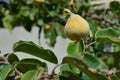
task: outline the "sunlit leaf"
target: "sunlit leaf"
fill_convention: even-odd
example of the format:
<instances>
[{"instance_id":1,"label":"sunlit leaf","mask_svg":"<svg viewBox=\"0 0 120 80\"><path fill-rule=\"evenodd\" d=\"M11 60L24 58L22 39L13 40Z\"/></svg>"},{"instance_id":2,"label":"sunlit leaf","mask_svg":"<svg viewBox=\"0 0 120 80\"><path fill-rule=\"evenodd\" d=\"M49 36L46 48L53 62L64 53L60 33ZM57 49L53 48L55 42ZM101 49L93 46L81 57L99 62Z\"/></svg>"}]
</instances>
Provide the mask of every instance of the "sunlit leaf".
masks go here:
<instances>
[{"instance_id":1,"label":"sunlit leaf","mask_svg":"<svg viewBox=\"0 0 120 80\"><path fill-rule=\"evenodd\" d=\"M27 5L28 4L32 4L33 2L33 0L26 0Z\"/></svg>"},{"instance_id":2,"label":"sunlit leaf","mask_svg":"<svg viewBox=\"0 0 120 80\"><path fill-rule=\"evenodd\" d=\"M12 30L14 27L15 22L14 24L15 20L16 22L16 17L13 15L6 15L8 16L4 17L2 21L3 21L3 23L4 27L8 29L9 31L13 31Z\"/></svg>"},{"instance_id":3,"label":"sunlit leaf","mask_svg":"<svg viewBox=\"0 0 120 80\"><path fill-rule=\"evenodd\" d=\"M63 64L60 68L61 73L63 71L67 71L72 72L76 74L79 74L80 72L80 71L77 67L66 64Z\"/></svg>"},{"instance_id":4,"label":"sunlit leaf","mask_svg":"<svg viewBox=\"0 0 120 80\"><path fill-rule=\"evenodd\" d=\"M6 80L6 79L11 71L12 71L14 67L10 65L1 65L0 68L0 80Z\"/></svg>"},{"instance_id":5,"label":"sunlit leaf","mask_svg":"<svg viewBox=\"0 0 120 80\"><path fill-rule=\"evenodd\" d=\"M70 65L66 64L63 64L60 68L61 73L63 71L71 71L72 73L71 67L70 69Z\"/></svg>"},{"instance_id":6,"label":"sunlit leaf","mask_svg":"<svg viewBox=\"0 0 120 80\"><path fill-rule=\"evenodd\" d=\"M22 6L20 9L20 10L18 14L20 16L22 16L27 17L29 14L29 9L31 9L27 6Z\"/></svg>"},{"instance_id":7,"label":"sunlit leaf","mask_svg":"<svg viewBox=\"0 0 120 80\"><path fill-rule=\"evenodd\" d=\"M38 8L33 7L30 11L29 16L30 20L35 20L35 17L38 12Z\"/></svg>"},{"instance_id":8,"label":"sunlit leaf","mask_svg":"<svg viewBox=\"0 0 120 80\"><path fill-rule=\"evenodd\" d=\"M74 56L78 58L80 58L80 57L82 54L83 45L82 42L74 43L76 42L70 42L67 47L67 51L68 55Z\"/></svg>"},{"instance_id":9,"label":"sunlit leaf","mask_svg":"<svg viewBox=\"0 0 120 80\"><path fill-rule=\"evenodd\" d=\"M49 13L50 17L51 15L52 17L57 15L55 11L50 11Z\"/></svg>"},{"instance_id":10,"label":"sunlit leaf","mask_svg":"<svg viewBox=\"0 0 120 80\"><path fill-rule=\"evenodd\" d=\"M108 69L108 67L98 58L90 54L86 53L87 54L84 54L83 62L87 64L89 67L97 69Z\"/></svg>"},{"instance_id":11,"label":"sunlit leaf","mask_svg":"<svg viewBox=\"0 0 120 80\"><path fill-rule=\"evenodd\" d=\"M116 45L112 47L114 47L114 52L116 52L120 51L120 45Z\"/></svg>"},{"instance_id":12,"label":"sunlit leaf","mask_svg":"<svg viewBox=\"0 0 120 80\"><path fill-rule=\"evenodd\" d=\"M35 74L37 73L37 70L31 70L27 72L22 76L21 80L36 80Z\"/></svg>"},{"instance_id":13,"label":"sunlit leaf","mask_svg":"<svg viewBox=\"0 0 120 80\"><path fill-rule=\"evenodd\" d=\"M92 80L84 73L83 72L81 79L82 77L82 80Z\"/></svg>"},{"instance_id":14,"label":"sunlit leaf","mask_svg":"<svg viewBox=\"0 0 120 80\"><path fill-rule=\"evenodd\" d=\"M43 26L44 24L43 20L42 19L38 19L37 23L39 26Z\"/></svg>"},{"instance_id":15,"label":"sunlit leaf","mask_svg":"<svg viewBox=\"0 0 120 80\"><path fill-rule=\"evenodd\" d=\"M95 35L96 40L98 41L107 42L105 41L115 43L117 44L120 44L120 38L119 40L120 32L119 31L111 28L107 28L109 29L102 29L97 31Z\"/></svg>"},{"instance_id":16,"label":"sunlit leaf","mask_svg":"<svg viewBox=\"0 0 120 80\"><path fill-rule=\"evenodd\" d=\"M76 80L83 80L80 78L81 77L76 74L70 71L64 71L61 73L69 76L67 77L69 77Z\"/></svg>"},{"instance_id":17,"label":"sunlit leaf","mask_svg":"<svg viewBox=\"0 0 120 80\"><path fill-rule=\"evenodd\" d=\"M83 47L82 41L77 43L73 42L70 42L67 47L67 51L68 55L73 56L79 59L80 59L81 55L82 55L82 51ZM80 72L80 71L77 67L73 66L70 65L72 71L79 74Z\"/></svg>"},{"instance_id":18,"label":"sunlit leaf","mask_svg":"<svg viewBox=\"0 0 120 80\"><path fill-rule=\"evenodd\" d=\"M38 45L37 45L34 43L30 41L18 41L20 42L16 42L14 45L13 50L16 52L22 52L35 56L39 58L41 58L53 63L57 64L58 61L56 56L55 55L51 50L45 49L42 47Z\"/></svg>"}]
</instances>

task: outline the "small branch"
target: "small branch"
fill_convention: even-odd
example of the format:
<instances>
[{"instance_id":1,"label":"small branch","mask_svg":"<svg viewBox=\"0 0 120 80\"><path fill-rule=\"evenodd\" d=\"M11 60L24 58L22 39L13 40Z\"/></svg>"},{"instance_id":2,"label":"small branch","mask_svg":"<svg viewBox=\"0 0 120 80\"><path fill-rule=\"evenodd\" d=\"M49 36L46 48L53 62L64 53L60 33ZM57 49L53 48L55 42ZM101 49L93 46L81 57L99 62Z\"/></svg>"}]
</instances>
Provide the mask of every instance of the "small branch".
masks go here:
<instances>
[{"instance_id":1,"label":"small branch","mask_svg":"<svg viewBox=\"0 0 120 80\"><path fill-rule=\"evenodd\" d=\"M40 46L41 42L40 41L41 37L41 33L42 27L40 25L38 33L38 43Z\"/></svg>"},{"instance_id":2,"label":"small branch","mask_svg":"<svg viewBox=\"0 0 120 80\"><path fill-rule=\"evenodd\" d=\"M70 7L71 5L73 9L76 13L77 12L77 8L76 1L74 0L70 0L69 3Z\"/></svg>"},{"instance_id":3,"label":"small branch","mask_svg":"<svg viewBox=\"0 0 120 80\"><path fill-rule=\"evenodd\" d=\"M83 54L80 58L81 62L85 57Z\"/></svg>"},{"instance_id":4,"label":"small branch","mask_svg":"<svg viewBox=\"0 0 120 80\"><path fill-rule=\"evenodd\" d=\"M1 53L0 55L1 57L4 61L5 62L3 63L10 64L6 58L7 57L4 57Z\"/></svg>"},{"instance_id":5,"label":"small branch","mask_svg":"<svg viewBox=\"0 0 120 80\"><path fill-rule=\"evenodd\" d=\"M8 53L10 54L7 54L6 59L8 59L9 55L13 54L12 53Z\"/></svg>"},{"instance_id":6,"label":"small branch","mask_svg":"<svg viewBox=\"0 0 120 80\"><path fill-rule=\"evenodd\" d=\"M0 64L8 64L4 61L0 61Z\"/></svg>"},{"instance_id":7,"label":"small branch","mask_svg":"<svg viewBox=\"0 0 120 80\"><path fill-rule=\"evenodd\" d=\"M114 27L115 28L120 27L116 24L116 23L107 19L103 17L101 18L95 14L87 14L86 16L92 19L96 20L101 21L102 24L105 25L107 23ZM115 26L116 26L117 27L115 27Z\"/></svg>"},{"instance_id":8,"label":"small branch","mask_svg":"<svg viewBox=\"0 0 120 80\"><path fill-rule=\"evenodd\" d=\"M19 75L24 75L22 73L15 68L15 72Z\"/></svg>"},{"instance_id":9,"label":"small branch","mask_svg":"<svg viewBox=\"0 0 120 80\"><path fill-rule=\"evenodd\" d=\"M55 74L55 69L61 65L63 64L61 63L59 64L57 64L53 69L51 74Z\"/></svg>"},{"instance_id":10,"label":"small branch","mask_svg":"<svg viewBox=\"0 0 120 80\"><path fill-rule=\"evenodd\" d=\"M57 64L53 69L51 73L52 74L45 74L41 77L44 78L44 80L50 80L56 78L55 69L61 65L63 64L61 63L59 64Z\"/></svg>"},{"instance_id":11,"label":"small branch","mask_svg":"<svg viewBox=\"0 0 120 80\"><path fill-rule=\"evenodd\" d=\"M55 73L55 69L61 65L63 64L61 63L59 64L57 64L53 69L50 75L50 77L54 78Z\"/></svg>"},{"instance_id":12,"label":"small branch","mask_svg":"<svg viewBox=\"0 0 120 80\"><path fill-rule=\"evenodd\" d=\"M43 77L42 75L40 79L49 80L51 80L50 76L48 75L50 74L44 74Z\"/></svg>"},{"instance_id":13,"label":"small branch","mask_svg":"<svg viewBox=\"0 0 120 80\"><path fill-rule=\"evenodd\" d=\"M95 41L93 42L92 42L84 47L83 51L84 51L88 50L91 45L96 43L96 41Z\"/></svg>"},{"instance_id":14,"label":"small branch","mask_svg":"<svg viewBox=\"0 0 120 80\"><path fill-rule=\"evenodd\" d=\"M16 77L15 75L15 80L16 80L22 77L22 75L17 75Z\"/></svg>"}]
</instances>

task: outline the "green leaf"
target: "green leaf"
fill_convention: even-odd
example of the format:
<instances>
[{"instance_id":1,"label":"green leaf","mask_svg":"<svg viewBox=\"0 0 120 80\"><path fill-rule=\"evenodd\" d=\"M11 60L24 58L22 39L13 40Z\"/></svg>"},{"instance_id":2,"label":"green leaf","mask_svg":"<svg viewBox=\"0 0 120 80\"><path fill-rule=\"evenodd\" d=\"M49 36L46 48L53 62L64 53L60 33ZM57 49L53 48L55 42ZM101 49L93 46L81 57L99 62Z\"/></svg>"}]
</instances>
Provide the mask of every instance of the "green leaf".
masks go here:
<instances>
[{"instance_id":1,"label":"green leaf","mask_svg":"<svg viewBox=\"0 0 120 80\"><path fill-rule=\"evenodd\" d=\"M73 57L64 57L63 59L63 63L66 63L77 67L82 71L89 77L93 80L108 80L107 77L106 77L102 74L100 72L94 71L94 69L88 67L87 64L84 63L84 62Z\"/></svg>"},{"instance_id":2,"label":"green leaf","mask_svg":"<svg viewBox=\"0 0 120 80\"><path fill-rule=\"evenodd\" d=\"M35 7L33 7L30 11L29 16L30 20L35 20L35 17L38 12L39 9Z\"/></svg>"},{"instance_id":3,"label":"green leaf","mask_svg":"<svg viewBox=\"0 0 120 80\"><path fill-rule=\"evenodd\" d=\"M111 61L112 66L113 66L117 69L119 70L120 68L120 64L119 66L120 61L119 57L120 55L120 51L116 51L118 52L101 52L98 54L104 55L108 55L106 56L112 55L113 60L111 60L112 62ZM108 60L108 57L107 58ZM109 63L110 63L110 62L109 61Z\"/></svg>"},{"instance_id":4,"label":"green leaf","mask_svg":"<svg viewBox=\"0 0 120 80\"><path fill-rule=\"evenodd\" d=\"M61 66L60 69L61 73L63 71L75 72L73 73L78 74L80 73L80 71L77 67L66 64L65 64Z\"/></svg>"},{"instance_id":5,"label":"green leaf","mask_svg":"<svg viewBox=\"0 0 120 80\"><path fill-rule=\"evenodd\" d=\"M52 17L56 16L57 15L55 11L49 11L49 15Z\"/></svg>"},{"instance_id":6,"label":"green leaf","mask_svg":"<svg viewBox=\"0 0 120 80\"><path fill-rule=\"evenodd\" d=\"M64 32L64 28L60 23L56 22L54 25L55 28L58 35L62 36L62 38L66 38L66 36Z\"/></svg>"},{"instance_id":7,"label":"green leaf","mask_svg":"<svg viewBox=\"0 0 120 80\"><path fill-rule=\"evenodd\" d=\"M119 70L115 73L118 78L120 78L120 70Z\"/></svg>"},{"instance_id":8,"label":"green leaf","mask_svg":"<svg viewBox=\"0 0 120 80\"><path fill-rule=\"evenodd\" d=\"M16 67L20 72L25 73L30 70L35 70L39 67L41 67L39 65L35 63L25 62L19 62Z\"/></svg>"},{"instance_id":9,"label":"green leaf","mask_svg":"<svg viewBox=\"0 0 120 80\"><path fill-rule=\"evenodd\" d=\"M28 16L29 14L29 10L31 9L27 6L21 6L20 10L18 14L19 16L23 16L24 18Z\"/></svg>"},{"instance_id":10,"label":"green leaf","mask_svg":"<svg viewBox=\"0 0 120 80\"><path fill-rule=\"evenodd\" d=\"M59 79L57 80L68 80L70 79L64 76L59 76Z\"/></svg>"},{"instance_id":11,"label":"green leaf","mask_svg":"<svg viewBox=\"0 0 120 80\"><path fill-rule=\"evenodd\" d=\"M75 42L70 42L67 47L67 51L68 55L74 56L78 58L80 58L80 57L82 54L83 45L82 42L74 43Z\"/></svg>"},{"instance_id":12,"label":"green leaf","mask_svg":"<svg viewBox=\"0 0 120 80\"><path fill-rule=\"evenodd\" d=\"M40 67L36 70L30 70L23 75L21 79L22 80L43 80L43 76L45 73L44 68Z\"/></svg>"},{"instance_id":13,"label":"green leaf","mask_svg":"<svg viewBox=\"0 0 120 80\"><path fill-rule=\"evenodd\" d=\"M32 30L33 23L32 19L31 21L28 17L26 18L25 19L23 23L25 29L29 32Z\"/></svg>"},{"instance_id":14,"label":"green leaf","mask_svg":"<svg viewBox=\"0 0 120 80\"><path fill-rule=\"evenodd\" d=\"M30 41L21 41L17 42L14 44L13 51L18 52L22 52L35 56L39 58L41 58L50 62L57 64L58 62L57 58L53 52L51 50L45 49L44 48L39 46L40 45L37 45L34 43Z\"/></svg>"},{"instance_id":15,"label":"green leaf","mask_svg":"<svg viewBox=\"0 0 120 80\"><path fill-rule=\"evenodd\" d=\"M33 2L33 0L26 0L27 5L28 4L32 4Z\"/></svg>"},{"instance_id":16,"label":"green leaf","mask_svg":"<svg viewBox=\"0 0 120 80\"><path fill-rule=\"evenodd\" d=\"M118 44L120 44L120 38L119 40L120 32L119 31L111 28L107 28L109 29L102 29L97 31L95 35L95 39L98 41L103 42L110 42Z\"/></svg>"},{"instance_id":17,"label":"green leaf","mask_svg":"<svg viewBox=\"0 0 120 80\"><path fill-rule=\"evenodd\" d=\"M62 74L67 75L69 75L67 76L75 80L82 80L77 74L73 73L70 71L63 71Z\"/></svg>"},{"instance_id":18,"label":"green leaf","mask_svg":"<svg viewBox=\"0 0 120 80\"><path fill-rule=\"evenodd\" d=\"M75 66L70 65L70 67L73 73L74 71L76 74L80 74L80 70Z\"/></svg>"},{"instance_id":19,"label":"green leaf","mask_svg":"<svg viewBox=\"0 0 120 80\"><path fill-rule=\"evenodd\" d=\"M120 62L120 58L119 60L120 53L114 54L116 53L112 53L113 55L112 54L114 61L114 67L119 70L120 68L120 64L119 66Z\"/></svg>"},{"instance_id":20,"label":"green leaf","mask_svg":"<svg viewBox=\"0 0 120 80\"><path fill-rule=\"evenodd\" d=\"M11 71L13 70L13 67L10 65L1 65L0 68L0 80L6 80L6 79Z\"/></svg>"},{"instance_id":21,"label":"green leaf","mask_svg":"<svg viewBox=\"0 0 120 80\"><path fill-rule=\"evenodd\" d=\"M80 58L82 54L83 45L82 41L77 43L73 42L70 42L67 47L67 51L68 55L73 56L79 59L80 59ZM77 67L73 66L70 66L72 71L78 74L80 73L80 71Z\"/></svg>"},{"instance_id":22,"label":"green leaf","mask_svg":"<svg viewBox=\"0 0 120 80\"><path fill-rule=\"evenodd\" d=\"M21 80L36 80L36 77L35 76L37 72L37 70L31 70L27 72L22 76Z\"/></svg>"},{"instance_id":23,"label":"green leaf","mask_svg":"<svg viewBox=\"0 0 120 80\"><path fill-rule=\"evenodd\" d=\"M6 16L2 19L2 20L4 27L8 29L10 31L12 31L13 28L16 20L16 17L13 15L8 15Z\"/></svg>"},{"instance_id":24,"label":"green leaf","mask_svg":"<svg viewBox=\"0 0 120 80\"><path fill-rule=\"evenodd\" d=\"M111 76L111 80L119 80L120 78L120 70L117 71Z\"/></svg>"},{"instance_id":25,"label":"green leaf","mask_svg":"<svg viewBox=\"0 0 120 80\"><path fill-rule=\"evenodd\" d=\"M85 68L89 67L87 66L88 65L84 63L84 62L73 57L64 57L62 62L65 63L75 66L79 68L79 66L82 70L82 66Z\"/></svg>"},{"instance_id":26,"label":"green leaf","mask_svg":"<svg viewBox=\"0 0 120 80\"><path fill-rule=\"evenodd\" d=\"M42 26L44 26L44 23L42 19L38 19L37 21L37 25Z\"/></svg>"},{"instance_id":27,"label":"green leaf","mask_svg":"<svg viewBox=\"0 0 120 80\"><path fill-rule=\"evenodd\" d=\"M114 73L111 77L111 80L119 80L120 78L118 78L118 75L117 77Z\"/></svg>"},{"instance_id":28,"label":"green leaf","mask_svg":"<svg viewBox=\"0 0 120 80\"><path fill-rule=\"evenodd\" d=\"M60 68L61 73L63 71L71 71L72 73L71 67L70 69L70 65L66 64L63 64Z\"/></svg>"},{"instance_id":29,"label":"green leaf","mask_svg":"<svg viewBox=\"0 0 120 80\"><path fill-rule=\"evenodd\" d=\"M18 62L19 60L19 59L15 54L11 53L10 56L8 53L9 57L8 55L8 60L11 64L15 62Z\"/></svg>"},{"instance_id":30,"label":"green leaf","mask_svg":"<svg viewBox=\"0 0 120 80\"><path fill-rule=\"evenodd\" d=\"M22 59L20 62L32 63L37 64L42 67L45 68L47 67L47 64L43 62L39 61L41 60L30 58L25 58L27 59Z\"/></svg>"},{"instance_id":31,"label":"green leaf","mask_svg":"<svg viewBox=\"0 0 120 80\"><path fill-rule=\"evenodd\" d=\"M116 45L112 47L114 47L114 52L116 52L120 51L120 45Z\"/></svg>"},{"instance_id":32,"label":"green leaf","mask_svg":"<svg viewBox=\"0 0 120 80\"><path fill-rule=\"evenodd\" d=\"M83 62L87 64L89 67L96 69L108 69L108 67L98 58L90 54L86 53L87 54L84 54Z\"/></svg>"},{"instance_id":33,"label":"green leaf","mask_svg":"<svg viewBox=\"0 0 120 80\"><path fill-rule=\"evenodd\" d=\"M104 42L98 42L95 44L97 49L101 51L105 50L104 49Z\"/></svg>"},{"instance_id":34,"label":"green leaf","mask_svg":"<svg viewBox=\"0 0 120 80\"><path fill-rule=\"evenodd\" d=\"M117 1L113 1L111 2L110 3L110 9L113 11L120 11L120 3Z\"/></svg>"},{"instance_id":35,"label":"green leaf","mask_svg":"<svg viewBox=\"0 0 120 80\"><path fill-rule=\"evenodd\" d=\"M40 61L36 59L29 58L27 59L22 59L17 65L17 69L20 69L18 70L24 73L30 70L34 70L38 68L39 67L43 67L46 71L47 73L47 67L46 63Z\"/></svg>"},{"instance_id":36,"label":"green leaf","mask_svg":"<svg viewBox=\"0 0 120 80\"><path fill-rule=\"evenodd\" d=\"M50 34L50 46L54 46L56 42L57 37L57 33L56 33L55 29L53 29Z\"/></svg>"},{"instance_id":37,"label":"green leaf","mask_svg":"<svg viewBox=\"0 0 120 80\"><path fill-rule=\"evenodd\" d=\"M84 72L82 75L82 80L91 80Z\"/></svg>"},{"instance_id":38,"label":"green leaf","mask_svg":"<svg viewBox=\"0 0 120 80\"><path fill-rule=\"evenodd\" d=\"M53 47L54 47L54 46L56 42L57 37L58 35L54 27L52 26L53 27L49 30L45 30L44 33L45 31L45 38L49 38L50 40L50 42L48 42L49 45Z\"/></svg>"},{"instance_id":39,"label":"green leaf","mask_svg":"<svg viewBox=\"0 0 120 80\"><path fill-rule=\"evenodd\" d=\"M93 20L89 19L89 22L90 28L93 33L96 32L99 26L98 25L98 21L97 20ZM97 27L96 28L96 26L97 26Z\"/></svg>"}]
</instances>

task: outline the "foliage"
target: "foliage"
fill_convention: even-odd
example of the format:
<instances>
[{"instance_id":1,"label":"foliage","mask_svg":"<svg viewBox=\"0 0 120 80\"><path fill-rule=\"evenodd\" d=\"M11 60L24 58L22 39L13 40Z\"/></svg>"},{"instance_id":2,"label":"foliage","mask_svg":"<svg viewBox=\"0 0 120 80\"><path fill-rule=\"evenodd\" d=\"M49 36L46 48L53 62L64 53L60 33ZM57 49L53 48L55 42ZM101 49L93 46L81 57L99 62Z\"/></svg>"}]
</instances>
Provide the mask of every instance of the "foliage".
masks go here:
<instances>
[{"instance_id":1,"label":"foliage","mask_svg":"<svg viewBox=\"0 0 120 80\"><path fill-rule=\"evenodd\" d=\"M9 80L7 79L16 80L70 80L119 80L120 78L120 57L119 59L120 53L120 31L119 33L120 27L120 2L116 1L114 1L110 2L109 7L110 8L100 8L102 9L95 8L104 5L102 4L98 4L92 5L90 0L36 0L0 0L0 27L4 27L11 31L17 26L21 26L22 25L27 31L31 31L32 27L35 25L40 28L39 29L39 34L41 34L41 30L44 30L44 37L50 39L49 45L54 46L56 42L56 38L59 36L66 38L64 34L64 27L66 19L61 19L62 12L64 8L68 8L73 12L78 14L85 18L89 23L93 36L88 39L87 43L88 45L84 52L84 46L82 42L83 41L81 41L77 43L70 42L67 47L67 51L68 55L63 58L62 63L58 64L58 61L56 55L53 51L46 49L41 46L34 43L30 41L20 41L16 42L13 46L13 52L11 53L4 54L0 53L0 80ZM19 54L16 52L21 52L27 54L37 57L38 58L27 58L20 60L18 56L15 54ZM44 62L41 59L45 60L57 65L55 67L49 75L48 71L48 65ZM60 64L60 73L56 74L55 70Z\"/></svg>"}]
</instances>

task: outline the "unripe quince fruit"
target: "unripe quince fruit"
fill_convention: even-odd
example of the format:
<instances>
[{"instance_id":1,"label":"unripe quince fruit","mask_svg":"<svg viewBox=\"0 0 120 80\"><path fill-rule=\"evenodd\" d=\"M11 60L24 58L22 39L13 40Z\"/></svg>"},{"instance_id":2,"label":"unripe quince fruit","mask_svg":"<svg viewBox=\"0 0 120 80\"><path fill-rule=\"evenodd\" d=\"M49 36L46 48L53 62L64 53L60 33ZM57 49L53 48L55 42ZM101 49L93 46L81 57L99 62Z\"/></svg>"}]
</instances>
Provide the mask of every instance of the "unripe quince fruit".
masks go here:
<instances>
[{"instance_id":1,"label":"unripe quince fruit","mask_svg":"<svg viewBox=\"0 0 120 80\"><path fill-rule=\"evenodd\" d=\"M88 36L90 32L90 28L88 22L83 18L77 14L72 13L69 9L64 9L64 16L68 18L68 19L65 26L65 33L70 40L77 41L82 40L80 39L86 40L86 39Z\"/></svg>"}]
</instances>

